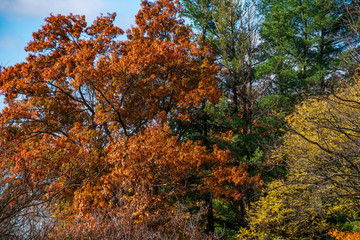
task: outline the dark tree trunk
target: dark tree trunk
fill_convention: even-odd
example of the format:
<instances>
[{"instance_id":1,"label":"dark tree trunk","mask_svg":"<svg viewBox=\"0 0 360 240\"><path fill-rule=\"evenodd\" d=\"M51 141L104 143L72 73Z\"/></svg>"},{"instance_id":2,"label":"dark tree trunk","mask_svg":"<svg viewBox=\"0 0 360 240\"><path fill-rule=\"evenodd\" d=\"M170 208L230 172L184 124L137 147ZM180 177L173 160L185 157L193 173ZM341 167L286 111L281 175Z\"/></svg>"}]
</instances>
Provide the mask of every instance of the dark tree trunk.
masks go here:
<instances>
[{"instance_id":1,"label":"dark tree trunk","mask_svg":"<svg viewBox=\"0 0 360 240\"><path fill-rule=\"evenodd\" d=\"M214 218L213 211L212 198L212 194L209 194L207 198L206 206L207 206L206 223L206 231L209 235L210 234L214 233Z\"/></svg>"}]
</instances>

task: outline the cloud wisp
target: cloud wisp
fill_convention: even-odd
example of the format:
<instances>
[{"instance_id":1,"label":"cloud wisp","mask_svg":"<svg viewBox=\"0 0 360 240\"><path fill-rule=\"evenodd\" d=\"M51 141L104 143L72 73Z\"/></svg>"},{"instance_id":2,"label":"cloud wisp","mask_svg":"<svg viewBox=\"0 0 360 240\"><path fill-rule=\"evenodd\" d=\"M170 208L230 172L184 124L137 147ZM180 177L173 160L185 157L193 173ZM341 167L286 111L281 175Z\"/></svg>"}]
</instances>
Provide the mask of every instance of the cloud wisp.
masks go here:
<instances>
[{"instance_id":1,"label":"cloud wisp","mask_svg":"<svg viewBox=\"0 0 360 240\"><path fill-rule=\"evenodd\" d=\"M47 16L51 13L56 14L67 14L71 13L78 14L83 14L92 18L96 16L105 9L107 9L110 5L110 1L98 0L0 0L0 14L4 16L11 17L19 16L24 17L38 17L42 18Z\"/></svg>"}]
</instances>

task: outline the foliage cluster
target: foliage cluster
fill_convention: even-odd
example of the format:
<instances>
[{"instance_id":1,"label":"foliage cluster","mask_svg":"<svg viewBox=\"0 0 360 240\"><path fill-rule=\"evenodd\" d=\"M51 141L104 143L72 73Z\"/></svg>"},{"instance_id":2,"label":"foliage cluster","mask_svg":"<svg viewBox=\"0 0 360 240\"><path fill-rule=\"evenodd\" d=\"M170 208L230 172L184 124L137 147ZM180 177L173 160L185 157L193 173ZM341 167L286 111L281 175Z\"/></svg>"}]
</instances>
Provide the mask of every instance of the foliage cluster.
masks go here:
<instances>
[{"instance_id":1,"label":"foliage cluster","mask_svg":"<svg viewBox=\"0 0 360 240\"><path fill-rule=\"evenodd\" d=\"M83 15L50 15L25 49L30 53L26 61L3 69L0 74L0 94L4 95L6 105L0 112L0 238L9 239L305 239L358 239L357 225L359 218L360 140L360 84L357 72L360 5L356 0L181 0L143 0L134 26L125 31L114 25L116 14L101 15L89 26ZM182 15L190 20L192 26L186 25Z\"/></svg>"}]
</instances>

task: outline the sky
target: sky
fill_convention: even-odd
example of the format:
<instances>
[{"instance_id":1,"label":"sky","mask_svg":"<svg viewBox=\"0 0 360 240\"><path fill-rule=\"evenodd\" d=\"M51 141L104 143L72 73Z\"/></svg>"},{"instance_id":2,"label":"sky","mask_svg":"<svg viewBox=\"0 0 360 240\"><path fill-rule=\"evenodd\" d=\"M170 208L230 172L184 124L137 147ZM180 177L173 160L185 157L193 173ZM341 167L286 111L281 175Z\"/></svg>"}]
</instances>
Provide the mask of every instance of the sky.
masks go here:
<instances>
[{"instance_id":1,"label":"sky","mask_svg":"<svg viewBox=\"0 0 360 240\"><path fill-rule=\"evenodd\" d=\"M135 23L135 16L139 9L141 0L0 0L0 65L6 67L11 66L17 63L25 61L27 54L24 49L28 42L32 40L32 33L37 31L45 23L44 19L50 15L51 13L55 15L60 14L68 15L69 13L85 15L88 25L98 16L102 13L104 14L117 12L116 25L125 30Z\"/></svg>"},{"instance_id":2,"label":"sky","mask_svg":"<svg viewBox=\"0 0 360 240\"><path fill-rule=\"evenodd\" d=\"M71 13L81 15L85 15L89 26L94 19L102 13L104 14L116 12L117 16L115 23L117 26L125 30L135 23L135 16L140 9L141 0L0 0L0 66L8 67L24 61L28 54L24 49L27 44L32 40L32 33L40 29L45 23L44 19L52 14L55 15L60 14L67 15ZM4 106L3 101L3 97L0 92L0 111Z\"/></svg>"}]
</instances>

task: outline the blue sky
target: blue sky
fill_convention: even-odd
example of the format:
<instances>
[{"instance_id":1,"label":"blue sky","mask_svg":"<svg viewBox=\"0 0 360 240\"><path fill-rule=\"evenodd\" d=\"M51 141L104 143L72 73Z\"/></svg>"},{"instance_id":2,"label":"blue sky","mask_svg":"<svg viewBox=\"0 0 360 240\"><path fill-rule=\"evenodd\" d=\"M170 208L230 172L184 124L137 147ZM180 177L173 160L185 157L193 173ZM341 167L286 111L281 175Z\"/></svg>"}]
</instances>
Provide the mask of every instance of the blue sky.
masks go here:
<instances>
[{"instance_id":1,"label":"blue sky","mask_svg":"<svg viewBox=\"0 0 360 240\"><path fill-rule=\"evenodd\" d=\"M141 0L0 0L0 65L7 67L15 64L24 61L27 55L24 48L32 38L32 32L39 30L44 23L44 18L48 17L50 13L57 14L69 14L69 13L85 15L89 24L101 13L103 14L117 12L116 25L125 30L134 24L136 14L140 8L140 4Z\"/></svg>"}]
</instances>

